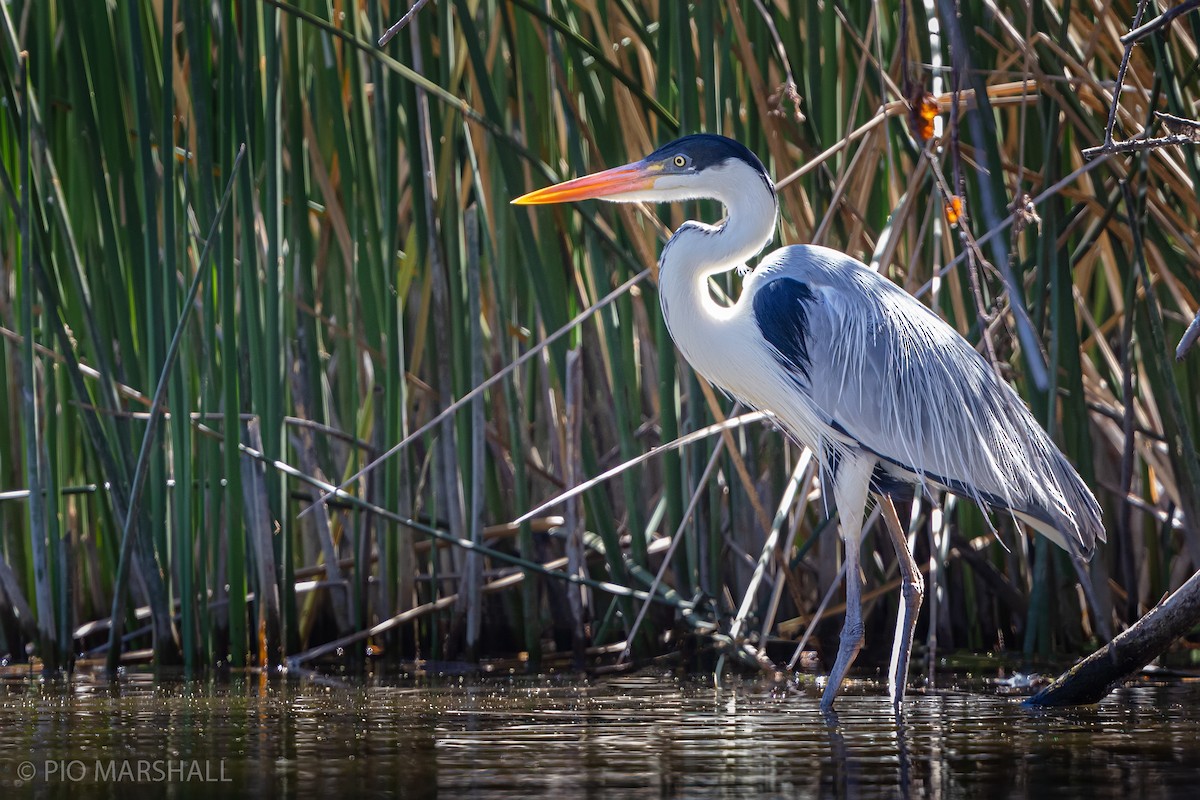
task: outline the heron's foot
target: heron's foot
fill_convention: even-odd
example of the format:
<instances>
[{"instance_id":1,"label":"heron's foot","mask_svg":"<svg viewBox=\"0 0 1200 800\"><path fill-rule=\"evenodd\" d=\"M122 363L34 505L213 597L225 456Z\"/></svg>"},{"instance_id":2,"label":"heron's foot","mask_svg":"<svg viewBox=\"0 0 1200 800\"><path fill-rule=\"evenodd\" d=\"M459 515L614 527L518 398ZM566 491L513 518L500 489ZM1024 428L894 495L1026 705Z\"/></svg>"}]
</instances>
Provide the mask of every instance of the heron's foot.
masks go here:
<instances>
[{"instance_id":1,"label":"heron's foot","mask_svg":"<svg viewBox=\"0 0 1200 800\"><path fill-rule=\"evenodd\" d=\"M881 506L897 557L898 566L901 573L901 588L900 603L889 669L888 693L894 707L898 710L905 692L913 636L919 610L923 600L924 580L909 548L905 532L890 498L882 498Z\"/></svg>"},{"instance_id":2,"label":"heron's foot","mask_svg":"<svg viewBox=\"0 0 1200 800\"><path fill-rule=\"evenodd\" d=\"M904 697L911 654L912 641L918 613L923 599L923 580L920 573L914 571L914 579L909 580L907 575L902 581L900 604L889 672L888 692L894 706L898 707Z\"/></svg>"},{"instance_id":3,"label":"heron's foot","mask_svg":"<svg viewBox=\"0 0 1200 800\"><path fill-rule=\"evenodd\" d=\"M826 708L822 707L822 717L828 729L836 730L840 724L839 716L836 711L831 708Z\"/></svg>"},{"instance_id":4,"label":"heron's foot","mask_svg":"<svg viewBox=\"0 0 1200 800\"><path fill-rule=\"evenodd\" d=\"M834 701L840 692L849 669L861 649L864 637L864 628L860 615L848 615L840 640L838 654L828 679L821 701L821 709L825 712L832 711Z\"/></svg>"}]
</instances>

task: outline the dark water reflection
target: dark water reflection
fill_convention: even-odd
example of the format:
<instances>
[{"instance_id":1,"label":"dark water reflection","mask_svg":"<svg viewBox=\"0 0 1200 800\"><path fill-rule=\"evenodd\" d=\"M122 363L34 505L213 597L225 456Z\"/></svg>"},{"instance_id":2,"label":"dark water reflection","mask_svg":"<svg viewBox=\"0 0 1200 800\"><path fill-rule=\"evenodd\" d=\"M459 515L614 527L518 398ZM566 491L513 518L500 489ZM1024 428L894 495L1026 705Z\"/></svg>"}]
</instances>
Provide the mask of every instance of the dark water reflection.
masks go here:
<instances>
[{"instance_id":1,"label":"dark water reflection","mask_svg":"<svg viewBox=\"0 0 1200 800\"><path fill-rule=\"evenodd\" d=\"M902 719L896 720L883 696L842 697L837 725L829 726L818 711L816 691L779 692L760 682L737 682L723 688L661 676L637 676L587 682L563 679L470 680L422 684L344 686L285 681L260 690L257 681L152 686L133 680L120 685L0 683L0 797L23 795L57 797L223 796L432 797L908 797L1196 797L1200 786L1200 685L1188 683L1121 690L1095 708L1055 713L1030 712L1015 700L978 692L912 696Z\"/></svg>"}]
</instances>

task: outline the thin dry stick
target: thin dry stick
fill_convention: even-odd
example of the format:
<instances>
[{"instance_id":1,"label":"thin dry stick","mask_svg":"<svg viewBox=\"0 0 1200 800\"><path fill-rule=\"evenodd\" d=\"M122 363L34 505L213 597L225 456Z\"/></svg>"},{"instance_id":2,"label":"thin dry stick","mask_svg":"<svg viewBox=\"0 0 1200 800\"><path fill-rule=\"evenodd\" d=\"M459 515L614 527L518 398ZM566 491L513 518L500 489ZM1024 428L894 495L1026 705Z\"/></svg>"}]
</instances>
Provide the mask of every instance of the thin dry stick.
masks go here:
<instances>
[{"instance_id":1,"label":"thin dry stick","mask_svg":"<svg viewBox=\"0 0 1200 800\"><path fill-rule=\"evenodd\" d=\"M150 399L137 389L122 383L114 382L116 390L120 395L128 399L134 400L145 406L150 406ZM65 363L67 359L60 353L34 341L34 348L35 354L59 363ZM17 345L24 345L24 335L0 325L0 337L7 339ZM96 380L100 380L102 376L99 370L80 361L78 365L80 373L86 377ZM1 177L4 170L0 170Z\"/></svg>"},{"instance_id":2,"label":"thin dry stick","mask_svg":"<svg viewBox=\"0 0 1200 800\"><path fill-rule=\"evenodd\" d=\"M767 412L751 412L746 414L732 417L722 422L710 425L658 446L645 453L641 454L557 495L524 514L510 524L517 525L539 515L546 510L562 503L580 494L594 486L664 452L680 448L688 444L731 429L772 417Z\"/></svg>"},{"instance_id":3,"label":"thin dry stick","mask_svg":"<svg viewBox=\"0 0 1200 800\"><path fill-rule=\"evenodd\" d=\"M1119 40L1125 47L1112 96L1103 145L1083 150L1082 155L1089 159L1101 154L1108 155L1125 152L1146 151L1162 147L1197 143L1200 138L1200 121L1182 118L1156 111L1154 116L1172 132L1167 135L1155 138L1149 136L1151 128L1148 128L1139 135L1122 142L1114 142L1113 137L1119 99L1133 48L1138 42L1170 24L1174 19L1200 6L1200 0L1189 0L1165 12L1151 22L1139 25L1148 0L1140 0L1132 25L1132 30ZM1200 336L1200 311L1194 318L1177 345L1176 358L1181 361Z\"/></svg>"},{"instance_id":4,"label":"thin dry stick","mask_svg":"<svg viewBox=\"0 0 1200 800\"><path fill-rule=\"evenodd\" d=\"M813 452L809 448L805 448L781 497L774 519L737 613L730 629L730 638L737 642L767 567L775 548L788 511L813 459Z\"/></svg>"},{"instance_id":5,"label":"thin dry stick","mask_svg":"<svg viewBox=\"0 0 1200 800\"><path fill-rule=\"evenodd\" d=\"M1146 151L1163 147L1197 143L1196 134L1190 133L1172 134L1160 137L1152 138L1148 137L1149 128L1141 136L1120 142L1115 142L1083 150L1083 155L1089 158L1098 154L1108 154ZM1200 130L1200 121L1187 120L1188 123Z\"/></svg>"},{"instance_id":6,"label":"thin dry stick","mask_svg":"<svg viewBox=\"0 0 1200 800\"><path fill-rule=\"evenodd\" d=\"M1104 143L1100 146L1083 150L1082 154L1086 159L1103 153L1116 152L1113 137L1113 132L1116 121L1118 103L1134 45L1134 41L1125 45L1112 96L1104 139ZM1132 26L1135 30L1139 25L1149 0L1139 0L1138 8L1134 17Z\"/></svg>"},{"instance_id":7,"label":"thin dry stick","mask_svg":"<svg viewBox=\"0 0 1200 800\"><path fill-rule=\"evenodd\" d=\"M378 41L378 46L382 48L401 30L409 23L412 19L430 0L416 0L402 18L385 31Z\"/></svg>"},{"instance_id":8,"label":"thin dry stick","mask_svg":"<svg viewBox=\"0 0 1200 800\"><path fill-rule=\"evenodd\" d=\"M788 556L792 551L802 515L797 518L797 523L792 526L782 547L777 553L778 568L784 575L777 581L768 606L768 610L763 619L759 638L765 641L773 627L783 593L790 579L787 561ZM811 482L814 465L810 464L809 468L810 472L801 478L801 485L806 485ZM807 507L806 501L802 504L802 509ZM794 599L797 593L793 592Z\"/></svg>"},{"instance_id":9,"label":"thin dry stick","mask_svg":"<svg viewBox=\"0 0 1200 800\"><path fill-rule=\"evenodd\" d=\"M1113 154L1103 154L1100 158L1086 163L1039 194L1027 204L1036 207L1050 197L1056 194L1079 177L1106 162ZM912 294L918 299L931 290L934 281L942 278L968 254L964 250L939 269L936 275L928 281L919 289ZM974 240L975 246L980 246L1007 230L1013 223L1016 217L1011 214L1002 222L979 238Z\"/></svg>"},{"instance_id":10,"label":"thin dry stick","mask_svg":"<svg viewBox=\"0 0 1200 800\"><path fill-rule=\"evenodd\" d=\"M1121 43L1127 46L1134 44L1149 36L1160 29L1165 27L1179 17L1200 7L1200 0L1187 0L1179 5L1164 11L1159 17L1138 27L1135 19L1134 28L1120 39Z\"/></svg>"},{"instance_id":11,"label":"thin dry stick","mask_svg":"<svg viewBox=\"0 0 1200 800\"><path fill-rule=\"evenodd\" d=\"M782 190L792 183L820 166L827 160L892 117L909 113L908 100L896 100L885 104L875 116L788 175L776 182L776 190ZM1016 102L1020 103L1028 101L1026 86L1032 84L1029 80L990 86L987 93L994 106L1004 103ZM947 93L936 96L940 111L944 113L952 104L951 95ZM959 93L960 104L969 106L975 99L974 90L965 90Z\"/></svg>"},{"instance_id":12,"label":"thin dry stick","mask_svg":"<svg viewBox=\"0 0 1200 800\"><path fill-rule=\"evenodd\" d=\"M1038 389L1044 391L1049 385L1048 366L1032 322L1025 307L1023 295L1006 257L998 265L1002 283L1009 296L1009 303L1014 319L1016 336L1025 351L1029 377ZM953 94L956 99L960 91L960 80L970 68L970 59L964 43L964 36L956 13L946 13L944 21L949 30L951 45ZM960 169L960 130L958 112L961 106L957 101L953 104L950 134L954 170L953 197L966 197L965 180ZM976 244L972 243L969 227L965 219L959 225L961 236L971 253L968 257L973 289L979 294L976 259L980 264L990 264ZM981 196L986 224L992 221L986 193ZM985 338L985 345L990 362L994 365L996 361L991 343ZM987 318L985 314L981 316L981 324L986 336ZM985 160L980 169L987 170L985 154L980 151L977 155ZM955 0L952 10L957 11L959 3ZM975 129L976 117L969 119ZM976 301L982 304L981 295Z\"/></svg>"},{"instance_id":13,"label":"thin dry stick","mask_svg":"<svg viewBox=\"0 0 1200 800\"><path fill-rule=\"evenodd\" d=\"M965 252L969 263L968 276L980 323L981 335L986 358L999 375L998 361L990 333L989 324L992 318L988 313L983 297L979 274L981 264L991 266L964 220L959 223L960 238L966 245ZM929 163L935 182L947 203L956 193L952 192L936 160L928 148L922 151Z\"/></svg>"},{"instance_id":14,"label":"thin dry stick","mask_svg":"<svg viewBox=\"0 0 1200 800\"><path fill-rule=\"evenodd\" d=\"M808 626L798 643L793 655L788 663L788 670L793 669L801 654L816 625L822 618L835 590L839 587L845 578L847 561L843 560L838 572L818 607L811 618ZM863 530L869 529L878 519L881 513L880 509L877 504L864 524ZM869 599L870 595L863 597L864 600Z\"/></svg>"},{"instance_id":15,"label":"thin dry stick","mask_svg":"<svg viewBox=\"0 0 1200 800\"><path fill-rule=\"evenodd\" d=\"M539 343L470 391L450 404L427 422L411 433L376 459L336 487L340 492L362 476L378 467L386 460L400 452L418 438L434 428L473 399L541 352L551 344L569 333L579 324L627 292L635 285L650 275L650 270L646 269L629 279L596 303L584 310L562 327L549 335ZM310 507L299 514L301 518L317 506L327 503L334 495L330 493L316 498Z\"/></svg>"},{"instance_id":16,"label":"thin dry stick","mask_svg":"<svg viewBox=\"0 0 1200 800\"><path fill-rule=\"evenodd\" d=\"M442 597L435 601L426 603L398 614L371 627L339 638L287 658L289 669L300 664L340 650L347 646L379 635L399 626L431 613L451 607L458 601L459 594L453 593ZM484 584L481 588L482 593L491 593L520 584L525 578L525 573L520 571ZM567 564L568 559L564 556L541 565L545 570L557 570Z\"/></svg>"},{"instance_id":17,"label":"thin dry stick","mask_svg":"<svg viewBox=\"0 0 1200 800\"><path fill-rule=\"evenodd\" d=\"M660 584L672 559L677 546L684 536L684 530L691 517L715 466L725 445L726 440L722 438L717 441L708 463L699 480L683 516L676 530L658 571L648 590L651 595L657 593ZM642 605L627 635L625 645L617 661L618 665L624 663L630 655L632 644L651 603L647 602Z\"/></svg>"},{"instance_id":18,"label":"thin dry stick","mask_svg":"<svg viewBox=\"0 0 1200 800\"><path fill-rule=\"evenodd\" d=\"M567 484L575 485L582 475L583 367L583 351L577 347L567 354L566 373L563 469ZM565 548L568 559L568 573L579 575L586 570L584 543L584 526L582 503L576 500L568 504L566 511L566 539ZM567 587L569 605L572 617L572 645L575 667L583 668L586 643L585 627L591 604L589 596L584 587Z\"/></svg>"},{"instance_id":19,"label":"thin dry stick","mask_svg":"<svg viewBox=\"0 0 1200 800\"><path fill-rule=\"evenodd\" d=\"M735 470L746 491L757 520L764 531L770 530L770 520L763 506L750 473L741 454L736 446L731 428L735 426L728 428L720 428L722 436L726 439L731 460ZM711 384L706 380L701 380L699 384L713 418L720 419L724 416ZM768 419L774 415L767 414Z\"/></svg>"},{"instance_id":20,"label":"thin dry stick","mask_svg":"<svg viewBox=\"0 0 1200 800\"><path fill-rule=\"evenodd\" d=\"M407 610L379 623L372 627L315 647L289 657L287 661L289 670L294 670L300 664L317 658L359 641L363 641L421 617L448 608L456 602L458 594L451 594L438 599ZM483 584L481 591L485 593L492 593L513 587L522 583L527 576L523 571L517 571ZM568 557L560 557L540 565L544 570L555 571L568 564ZM585 653L592 654L612 652L614 645L599 648L587 648Z\"/></svg>"},{"instance_id":21,"label":"thin dry stick","mask_svg":"<svg viewBox=\"0 0 1200 800\"><path fill-rule=\"evenodd\" d=\"M570 575L556 570L547 570L539 564L509 553L454 536L446 532L371 503L307 474L280 460L271 458L240 442L236 442L238 451L267 464L281 473L342 499L352 507L423 533L437 540L465 550L477 552L490 558L569 583L588 586L615 596L643 599L650 597L646 592L606 581L592 579L583 575ZM658 600L678 609L686 619L692 612L692 604L684 601L665 600L661 596ZM232 443L224 434L198 424L196 430Z\"/></svg>"}]
</instances>

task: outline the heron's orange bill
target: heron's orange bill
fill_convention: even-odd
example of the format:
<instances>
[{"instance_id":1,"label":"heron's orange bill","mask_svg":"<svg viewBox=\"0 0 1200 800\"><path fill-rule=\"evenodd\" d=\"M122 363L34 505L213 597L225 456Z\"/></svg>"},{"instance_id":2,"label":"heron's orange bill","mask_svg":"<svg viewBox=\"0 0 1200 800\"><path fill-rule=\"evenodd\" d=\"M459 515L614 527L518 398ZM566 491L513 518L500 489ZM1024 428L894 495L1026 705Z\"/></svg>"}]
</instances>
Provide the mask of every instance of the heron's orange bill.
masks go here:
<instances>
[{"instance_id":1,"label":"heron's orange bill","mask_svg":"<svg viewBox=\"0 0 1200 800\"><path fill-rule=\"evenodd\" d=\"M645 165L640 161L631 164L611 169L544 188L524 195L510 202L520 205L558 203L605 197L633 191L652 189L659 170Z\"/></svg>"}]
</instances>

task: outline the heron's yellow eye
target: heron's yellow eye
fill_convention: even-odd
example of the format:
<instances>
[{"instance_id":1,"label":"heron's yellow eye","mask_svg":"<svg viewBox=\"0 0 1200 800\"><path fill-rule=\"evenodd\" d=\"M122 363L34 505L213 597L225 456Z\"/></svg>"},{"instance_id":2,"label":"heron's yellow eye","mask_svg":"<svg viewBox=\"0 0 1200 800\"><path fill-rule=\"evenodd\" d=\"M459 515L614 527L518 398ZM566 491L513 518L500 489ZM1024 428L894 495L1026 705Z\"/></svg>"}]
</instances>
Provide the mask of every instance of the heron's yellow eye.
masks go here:
<instances>
[{"instance_id":1,"label":"heron's yellow eye","mask_svg":"<svg viewBox=\"0 0 1200 800\"><path fill-rule=\"evenodd\" d=\"M685 167L687 162L685 157L682 155L676 155L673 160L674 165L678 168L682 168Z\"/></svg>"}]
</instances>

